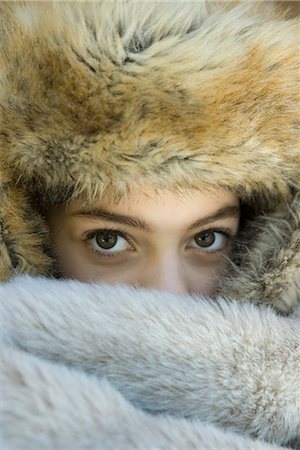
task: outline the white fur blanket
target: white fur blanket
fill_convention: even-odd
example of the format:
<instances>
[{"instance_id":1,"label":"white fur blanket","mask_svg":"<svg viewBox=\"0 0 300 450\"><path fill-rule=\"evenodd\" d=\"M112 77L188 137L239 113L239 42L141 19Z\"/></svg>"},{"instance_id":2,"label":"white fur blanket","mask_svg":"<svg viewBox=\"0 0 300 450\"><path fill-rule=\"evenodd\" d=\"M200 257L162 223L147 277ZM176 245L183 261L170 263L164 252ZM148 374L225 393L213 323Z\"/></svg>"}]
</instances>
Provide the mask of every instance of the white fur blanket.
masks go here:
<instances>
[{"instance_id":1,"label":"white fur blanket","mask_svg":"<svg viewBox=\"0 0 300 450\"><path fill-rule=\"evenodd\" d=\"M25 277L20 277L0 286L0 302L2 350L1 375L2 401L0 407L1 449L60 450L92 449L115 450L131 449L148 450L164 449L193 450L264 450L298 446L300 439L299 358L300 308L290 317L277 316L271 309L261 309L251 304L177 296L161 292L122 286L89 285L74 281L62 281Z\"/></svg>"}]
</instances>

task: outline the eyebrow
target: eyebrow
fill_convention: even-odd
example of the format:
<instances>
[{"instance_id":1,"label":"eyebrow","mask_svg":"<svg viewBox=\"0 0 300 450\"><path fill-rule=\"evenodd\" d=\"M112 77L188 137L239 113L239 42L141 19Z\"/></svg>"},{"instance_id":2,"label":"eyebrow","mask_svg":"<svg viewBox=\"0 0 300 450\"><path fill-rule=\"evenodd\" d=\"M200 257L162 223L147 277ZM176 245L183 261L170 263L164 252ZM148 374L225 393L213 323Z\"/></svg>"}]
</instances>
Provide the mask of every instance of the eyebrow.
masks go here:
<instances>
[{"instance_id":1,"label":"eyebrow","mask_svg":"<svg viewBox=\"0 0 300 450\"><path fill-rule=\"evenodd\" d=\"M115 223L123 224L149 232L154 232L155 228L145 221L136 217L132 216L123 215L114 213L104 209L96 208L97 209L87 210L83 209L76 211L71 214L72 216L76 215L85 216L92 218L98 218L106 220ZM217 221L221 219L238 217L240 213L240 208L237 206L227 206L220 209L214 214L210 216L202 218L196 221L188 227L187 231L200 226L206 225L213 222Z\"/></svg>"},{"instance_id":2,"label":"eyebrow","mask_svg":"<svg viewBox=\"0 0 300 450\"><path fill-rule=\"evenodd\" d=\"M194 228L208 224L222 219L239 217L240 213L240 207L238 206L227 206L220 209L214 214L211 216L206 217L198 220L192 224L188 227L188 231Z\"/></svg>"}]
</instances>

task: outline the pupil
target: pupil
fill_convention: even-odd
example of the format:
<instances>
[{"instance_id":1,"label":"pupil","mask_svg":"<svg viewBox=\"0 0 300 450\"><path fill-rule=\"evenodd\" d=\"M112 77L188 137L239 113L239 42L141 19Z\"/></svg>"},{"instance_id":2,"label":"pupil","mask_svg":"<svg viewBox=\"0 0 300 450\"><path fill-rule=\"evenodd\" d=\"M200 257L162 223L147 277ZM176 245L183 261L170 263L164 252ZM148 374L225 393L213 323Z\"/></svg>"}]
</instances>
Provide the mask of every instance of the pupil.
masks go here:
<instances>
[{"instance_id":1,"label":"pupil","mask_svg":"<svg viewBox=\"0 0 300 450\"><path fill-rule=\"evenodd\" d=\"M116 235L109 232L98 232L96 235L96 241L99 246L104 249L109 249L113 248L116 244L118 239Z\"/></svg>"},{"instance_id":2,"label":"pupil","mask_svg":"<svg viewBox=\"0 0 300 450\"><path fill-rule=\"evenodd\" d=\"M206 232L208 233L200 234L198 235L194 238L197 245L201 247L208 247L212 245L215 241L215 233L213 232Z\"/></svg>"}]
</instances>

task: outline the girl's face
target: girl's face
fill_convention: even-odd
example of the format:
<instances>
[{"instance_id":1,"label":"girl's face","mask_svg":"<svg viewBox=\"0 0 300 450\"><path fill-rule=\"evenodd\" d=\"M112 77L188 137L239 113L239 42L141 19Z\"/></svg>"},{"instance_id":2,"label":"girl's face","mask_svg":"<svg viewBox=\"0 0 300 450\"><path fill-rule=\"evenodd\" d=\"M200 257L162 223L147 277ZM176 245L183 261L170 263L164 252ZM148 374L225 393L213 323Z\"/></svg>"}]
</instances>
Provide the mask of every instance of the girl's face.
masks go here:
<instances>
[{"instance_id":1,"label":"girl's face","mask_svg":"<svg viewBox=\"0 0 300 450\"><path fill-rule=\"evenodd\" d=\"M184 195L165 190L155 191L150 188L141 192L132 192L118 202L114 202L111 195L107 194L90 210L78 201L69 203L67 207L51 208L48 219L54 254L56 255L60 271L67 277L85 281L118 283L163 290L178 294L193 293L208 295L215 293L218 287L218 281L226 269L226 259L231 249L233 239L238 230L240 211L238 198L232 193L223 191L205 194L195 190L185 191Z\"/></svg>"}]
</instances>

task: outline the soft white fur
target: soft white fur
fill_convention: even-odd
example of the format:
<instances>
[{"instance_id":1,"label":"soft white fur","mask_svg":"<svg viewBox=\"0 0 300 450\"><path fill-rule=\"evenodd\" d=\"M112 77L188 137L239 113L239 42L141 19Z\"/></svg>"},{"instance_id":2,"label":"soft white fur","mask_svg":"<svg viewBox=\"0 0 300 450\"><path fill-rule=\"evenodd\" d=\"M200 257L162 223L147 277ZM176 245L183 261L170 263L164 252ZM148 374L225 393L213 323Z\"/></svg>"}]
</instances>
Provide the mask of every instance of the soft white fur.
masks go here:
<instances>
[{"instance_id":1,"label":"soft white fur","mask_svg":"<svg viewBox=\"0 0 300 450\"><path fill-rule=\"evenodd\" d=\"M260 309L254 305L170 294L123 286L84 284L77 281L61 281L38 278L20 277L0 286L1 333L3 342L1 384L3 388L0 419L2 449L125 449L164 449L247 450L279 448L275 445L297 445L300 439L299 358L299 309L290 317L279 317L270 309Z\"/></svg>"},{"instance_id":2,"label":"soft white fur","mask_svg":"<svg viewBox=\"0 0 300 450\"><path fill-rule=\"evenodd\" d=\"M58 364L54 365L17 351L11 350L3 352L2 358L3 370L1 378L2 385L5 390L1 411L2 443L0 439L1 450L10 449L53 450L98 449L112 450L125 449L154 450L158 449L195 450L214 450L218 449L231 450L269 450L283 448L243 438L220 430L210 425L167 417L152 417L135 408L128 402L105 380L99 381L93 376L88 376L81 372L69 369Z\"/></svg>"}]
</instances>

